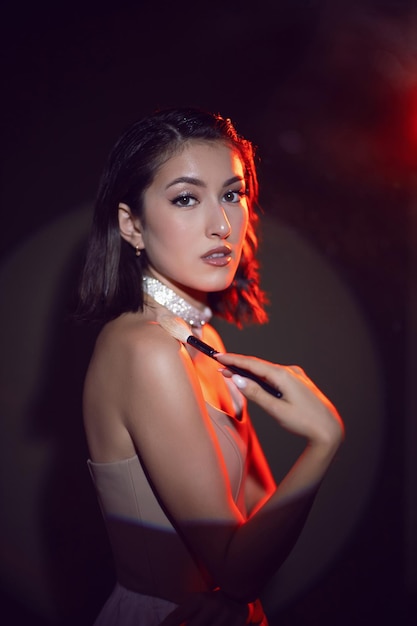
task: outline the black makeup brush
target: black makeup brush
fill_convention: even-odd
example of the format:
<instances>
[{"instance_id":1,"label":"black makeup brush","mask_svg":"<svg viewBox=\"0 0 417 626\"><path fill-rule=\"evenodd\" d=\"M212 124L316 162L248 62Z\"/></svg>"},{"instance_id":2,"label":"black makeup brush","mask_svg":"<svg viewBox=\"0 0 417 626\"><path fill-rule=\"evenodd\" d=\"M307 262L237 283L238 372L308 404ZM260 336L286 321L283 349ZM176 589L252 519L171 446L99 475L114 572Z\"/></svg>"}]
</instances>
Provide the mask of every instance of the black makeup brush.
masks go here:
<instances>
[{"instance_id":1,"label":"black makeup brush","mask_svg":"<svg viewBox=\"0 0 417 626\"><path fill-rule=\"evenodd\" d=\"M172 336L184 344L188 344L195 348L204 354L214 359L218 353L215 349L190 333L190 328L181 318L170 315L163 315L158 319L158 323ZM252 373L242 368L232 365L225 365L224 367L233 373L252 380L261 386L265 391L278 398L282 398L282 392Z\"/></svg>"}]
</instances>

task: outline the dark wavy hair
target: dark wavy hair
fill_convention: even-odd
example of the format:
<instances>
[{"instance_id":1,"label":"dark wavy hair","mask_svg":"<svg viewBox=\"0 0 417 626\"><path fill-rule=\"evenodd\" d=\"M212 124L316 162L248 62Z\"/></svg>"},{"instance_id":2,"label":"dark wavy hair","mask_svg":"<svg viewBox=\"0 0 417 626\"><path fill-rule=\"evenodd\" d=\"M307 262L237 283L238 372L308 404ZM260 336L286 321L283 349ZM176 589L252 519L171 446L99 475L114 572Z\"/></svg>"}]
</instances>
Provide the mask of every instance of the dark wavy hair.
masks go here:
<instances>
[{"instance_id":1,"label":"dark wavy hair","mask_svg":"<svg viewBox=\"0 0 417 626\"><path fill-rule=\"evenodd\" d=\"M208 303L215 314L240 326L250 323L263 323L267 321L265 309L266 297L259 285L259 264L256 258L257 244L256 226L258 221L258 185L252 144L237 133L230 120L201 110L184 108L160 110L132 124L119 138L110 154L101 178L79 291L79 301L76 318L80 320L105 323L125 312L142 310L144 301L142 286L142 277L147 265L146 250L137 258L134 249L120 236L118 218L118 203L126 203L134 215L144 221L144 193L152 183L159 167L191 140L222 141L238 151L243 163L248 194L249 222L239 265L233 283L225 290L208 294Z\"/></svg>"}]
</instances>

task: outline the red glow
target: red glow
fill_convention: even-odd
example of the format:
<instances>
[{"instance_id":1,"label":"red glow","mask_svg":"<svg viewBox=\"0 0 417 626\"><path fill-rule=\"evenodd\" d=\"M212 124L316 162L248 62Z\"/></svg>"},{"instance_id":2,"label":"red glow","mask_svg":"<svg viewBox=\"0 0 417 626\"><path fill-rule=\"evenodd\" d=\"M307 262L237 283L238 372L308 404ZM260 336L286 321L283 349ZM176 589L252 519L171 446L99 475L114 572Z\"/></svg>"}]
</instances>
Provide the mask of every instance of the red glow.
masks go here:
<instances>
[{"instance_id":1,"label":"red glow","mask_svg":"<svg viewBox=\"0 0 417 626\"><path fill-rule=\"evenodd\" d=\"M410 141L411 145L414 149L414 154L417 155L417 84L410 94Z\"/></svg>"},{"instance_id":2,"label":"red glow","mask_svg":"<svg viewBox=\"0 0 417 626\"><path fill-rule=\"evenodd\" d=\"M375 159L388 179L402 180L417 172L417 82L410 86L407 90L398 92L392 95L387 104L384 115L379 121L376 134L374 137Z\"/></svg>"}]
</instances>

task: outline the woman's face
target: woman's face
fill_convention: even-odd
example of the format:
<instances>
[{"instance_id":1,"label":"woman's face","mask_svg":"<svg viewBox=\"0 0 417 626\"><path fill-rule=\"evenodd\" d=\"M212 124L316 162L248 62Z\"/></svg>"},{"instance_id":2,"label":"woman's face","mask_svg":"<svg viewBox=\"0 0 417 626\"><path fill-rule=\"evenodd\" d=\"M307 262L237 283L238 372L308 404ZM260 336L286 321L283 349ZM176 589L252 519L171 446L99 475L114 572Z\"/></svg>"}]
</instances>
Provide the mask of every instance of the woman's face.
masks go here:
<instances>
[{"instance_id":1,"label":"woman's face","mask_svg":"<svg viewBox=\"0 0 417 626\"><path fill-rule=\"evenodd\" d=\"M150 273L193 300L204 301L207 293L226 289L233 280L240 258L248 221L248 209L243 165L238 152L222 142L188 141L180 153L172 157L159 168L153 182L144 194L144 225L139 224L140 240L139 246L146 250Z\"/></svg>"}]
</instances>

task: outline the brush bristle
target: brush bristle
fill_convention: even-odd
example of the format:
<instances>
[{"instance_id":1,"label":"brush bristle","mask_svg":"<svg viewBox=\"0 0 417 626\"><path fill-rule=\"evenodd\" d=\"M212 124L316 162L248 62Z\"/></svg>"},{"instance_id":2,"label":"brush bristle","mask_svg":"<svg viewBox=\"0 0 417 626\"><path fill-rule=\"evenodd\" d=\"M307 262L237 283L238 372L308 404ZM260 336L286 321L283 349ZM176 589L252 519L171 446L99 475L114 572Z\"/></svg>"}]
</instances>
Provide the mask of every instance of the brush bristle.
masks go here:
<instances>
[{"instance_id":1,"label":"brush bristle","mask_svg":"<svg viewBox=\"0 0 417 626\"><path fill-rule=\"evenodd\" d=\"M169 314L165 314L160 317L157 321L161 326L165 330L173 337L184 344L187 343L187 339L191 334L189 326L180 318Z\"/></svg>"}]
</instances>

